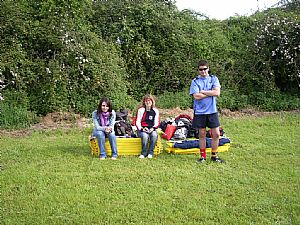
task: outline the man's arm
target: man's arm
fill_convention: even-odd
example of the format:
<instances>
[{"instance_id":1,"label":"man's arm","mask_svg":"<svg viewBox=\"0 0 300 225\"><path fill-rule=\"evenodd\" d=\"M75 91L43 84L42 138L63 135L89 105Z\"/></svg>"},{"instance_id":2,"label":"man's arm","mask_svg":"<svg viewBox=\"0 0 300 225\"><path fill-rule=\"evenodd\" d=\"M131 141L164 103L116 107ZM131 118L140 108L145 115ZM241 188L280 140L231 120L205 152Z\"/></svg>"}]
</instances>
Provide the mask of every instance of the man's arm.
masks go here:
<instances>
[{"instance_id":1,"label":"man's arm","mask_svg":"<svg viewBox=\"0 0 300 225\"><path fill-rule=\"evenodd\" d=\"M199 100L203 99L207 97L208 97L208 96L200 92L198 93L194 93L193 95L194 99Z\"/></svg>"},{"instance_id":2,"label":"man's arm","mask_svg":"<svg viewBox=\"0 0 300 225\"><path fill-rule=\"evenodd\" d=\"M199 94L201 94L207 96L205 97L210 96L216 96L216 97L220 96L220 88L218 87L213 88L212 90L208 90L204 91L206 90L201 90L200 93L196 93Z\"/></svg>"}]
</instances>

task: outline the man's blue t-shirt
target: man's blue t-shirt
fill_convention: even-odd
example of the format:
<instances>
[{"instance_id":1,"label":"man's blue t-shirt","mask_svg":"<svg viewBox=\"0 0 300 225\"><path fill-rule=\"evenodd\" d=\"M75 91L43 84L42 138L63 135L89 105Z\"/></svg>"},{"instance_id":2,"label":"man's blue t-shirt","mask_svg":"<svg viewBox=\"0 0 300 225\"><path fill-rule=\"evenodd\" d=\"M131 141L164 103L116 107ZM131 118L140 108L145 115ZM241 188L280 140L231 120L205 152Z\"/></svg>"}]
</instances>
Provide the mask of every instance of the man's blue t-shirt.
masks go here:
<instances>
[{"instance_id":1,"label":"man's blue t-shirt","mask_svg":"<svg viewBox=\"0 0 300 225\"><path fill-rule=\"evenodd\" d=\"M190 95L192 95L196 93L198 93L202 90L211 90L216 87L221 87L218 79L216 76L210 75L205 77L201 77L199 74L199 76L193 79L191 83L190 90ZM217 112L216 96L210 96L203 99L199 100L194 99L194 114L197 115L212 114Z\"/></svg>"}]
</instances>

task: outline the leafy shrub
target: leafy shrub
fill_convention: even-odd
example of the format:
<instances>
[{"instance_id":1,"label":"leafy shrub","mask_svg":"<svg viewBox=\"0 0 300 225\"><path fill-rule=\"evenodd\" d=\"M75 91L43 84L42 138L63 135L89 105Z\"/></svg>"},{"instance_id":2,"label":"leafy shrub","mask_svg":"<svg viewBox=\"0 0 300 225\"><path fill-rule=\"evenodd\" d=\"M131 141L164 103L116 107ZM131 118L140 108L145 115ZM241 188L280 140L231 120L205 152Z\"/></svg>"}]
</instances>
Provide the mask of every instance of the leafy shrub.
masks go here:
<instances>
[{"instance_id":1,"label":"leafy shrub","mask_svg":"<svg viewBox=\"0 0 300 225\"><path fill-rule=\"evenodd\" d=\"M12 12L16 20L12 20L10 16L5 16L0 35L0 51L4 53L4 57L0 59L0 69L6 88L26 92L29 100L28 108L40 115L45 115L50 112L57 111L73 111L85 114L96 107L100 98L104 96L110 97L117 103L117 107L124 107L128 102L129 97L127 93L128 87L127 74L123 60L116 45L103 40L89 30L88 18L92 10L90 11L91 1L83 1L81 5L76 1L66 2L41 2L37 4L33 2L26 3L21 1L14 5L6 1L4 9ZM18 28L17 33L11 32L12 28ZM0 12L7 15L1 7Z\"/></svg>"},{"instance_id":2,"label":"leafy shrub","mask_svg":"<svg viewBox=\"0 0 300 225\"><path fill-rule=\"evenodd\" d=\"M248 96L240 93L239 92L238 90L224 90L223 92L222 90L220 97L218 97L218 108L226 108L232 110L236 110L247 107L249 105L248 100Z\"/></svg>"},{"instance_id":3,"label":"leafy shrub","mask_svg":"<svg viewBox=\"0 0 300 225\"><path fill-rule=\"evenodd\" d=\"M222 87L227 87L218 99L219 108L227 108L235 110L252 105L257 105L266 110L283 110L299 108L297 96L281 94L299 92L299 28L298 18L299 4L291 4L289 10L282 8L272 9L246 17L233 17L224 21L205 19L199 19L202 15L188 10L179 11L171 1L144 0L138 4L132 1L107 1L64 1L3 1L0 10L2 17L0 25L0 89L13 90L24 93L26 101L24 109L17 104L9 108L25 116L28 109L42 116L54 111L70 111L87 115L96 108L101 97L105 96L111 98L115 109L126 108L135 109L140 98L147 93L158 95L158 106L162 108L171 108L175 107L188 108L192 106L192 100L187 91L191 80L195 75L195 64L200 59L208 59L211 71L219 77ZM3 101L2 112L9 110L7 102Z\"/></svg>"},{"instance_id":4,"label":"leafy shrub","mask_svg":"<svg viewBox=\"0 0 300 225\"><path fill-rule=\"evenodd\" d=\"M275 91L270 93L256 92L249 96L249 100L251 105L255 105L261 109L264 110L270 111L291 110L296 109L300 109L300 100L299 96L290 94L282 93L278 91Z\"/></svg>"},{"instance_id":5,"label":"leafy shrub","mask_svg":"<svg viewBox=\"0 0 300 225\"><path fill-rule=\"evenodd\" d=\"M300 39L299 34L300 29L299 18L299 7L296 14L296 8L294 12L287 12L281 9L271 9L263 13L256 16L258 20L257 29L257 35L254 49L256 54L259 55L259 62L260 64L257 71L258 75L262 70L264 73L260 75L263 76L264 80L269 79L271 82L268 87L274 86L287 93L295 93L299 92L300 74L299 65L300 67L300 59L299 54L300 48L299 43Z\"/></svg>"},{"instance_id":6,"label":"leafy shrub","mask_svg":"<svg viewBox=\"0 0 300 225\"><path fill-rule=\"evenodd\" d=\"M179 92L171 93L173 92L166 92L163 94L158 96L157 105L158 107L163 108L171 108L180 107L181 109L185 109L192 108L193 106L193 99L194 98L189 95L189 91L187 88L186 90ZM248 102L248 96L243 94L237 95L238 90L227 90L221 92L221 96L217 98L218 104L218 108L226 108L232 110L236 110L247 107L249 103Z\"/></svg>"},{"instance_id":7,"label":"leafy shrub","mask_svg":"<svg viewBox=\"0 0 300 225\"><path fill-rule=\"evenodd\" d=\"M173 92L166 92L161 95L158 96L157 101L157 106L161 108L171 108L180 107L181 109L185 109L189 108L193 106L193 98L189 95L189 91L186 89L186 90L179 92L171 93Z\"/></svg>"},{"instance_id":8,"label":"leafy shrub","mask_svg":"<svg viewBox=\"0 0 300 225\"><path fill-rule=\"evenodd\" d=\"M0 101L0 127L5 129L10 128L8 129L15 128L25 128L36 122L37 122L38 119L36 115L32 112L28 111L27 107L28 105L28 99L25 93L23 92L19 92L11 91L12 92L5 91L3 97L4 95L4 100Z\"/></svg>"},{"instance_id":9,"label":"leafy shrub","mask_svg":"<svg viewBox=\"0 0 300 225\"><path fill-rule=\"evenodd\" d=\"M225 108L234 111L238 110L252 106L257 106L259 109L269 111L274 111L300 109L300 100L299 96L295 95L281 93L280 91L274 91L269 93L259 92L254 92L248 95L240 94L238 90L225 90L221 92L221 96L217 98L219 110ZM161 108L172 108L179 107L185 109L192 107L193 103L193 98L188 95L188 90L184 90L186 91L171 93L173 92L166 92L163 94L158 96L157 106Z\"/></svg>"}]
</instances>

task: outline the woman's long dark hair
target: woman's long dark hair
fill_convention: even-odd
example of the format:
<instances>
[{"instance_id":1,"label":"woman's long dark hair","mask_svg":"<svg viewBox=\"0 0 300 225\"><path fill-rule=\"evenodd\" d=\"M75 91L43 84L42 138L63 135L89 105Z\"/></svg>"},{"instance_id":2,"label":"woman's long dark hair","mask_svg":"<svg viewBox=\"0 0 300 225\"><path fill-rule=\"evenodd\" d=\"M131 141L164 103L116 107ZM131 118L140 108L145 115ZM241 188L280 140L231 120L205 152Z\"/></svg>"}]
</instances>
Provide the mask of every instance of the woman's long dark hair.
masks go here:
<instances>
[{"instance_id":1,"label":"woman's long dark hair","mask_svg":"<svg viewBox=\"0 0 300 225\"><path fill-rule=\"evenodd\" d=\"M102 111L102 103L105 102L109 108L108 111L110 114L111 117L112 113L112 104L110 100L106 97L103 97L100 101L98 107L97 112L98 116Z\"/></svg>"}]
</instances>

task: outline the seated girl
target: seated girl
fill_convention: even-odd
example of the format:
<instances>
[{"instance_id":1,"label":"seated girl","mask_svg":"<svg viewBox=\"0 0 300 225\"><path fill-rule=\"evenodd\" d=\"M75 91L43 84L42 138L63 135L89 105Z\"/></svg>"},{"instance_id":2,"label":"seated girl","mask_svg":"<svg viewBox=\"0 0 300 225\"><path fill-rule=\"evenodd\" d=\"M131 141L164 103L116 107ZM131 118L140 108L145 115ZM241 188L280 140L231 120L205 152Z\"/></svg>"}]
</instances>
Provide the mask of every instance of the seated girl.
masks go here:
<instances>
[{"instance_id":1,"label":"seated girl","mask_svg":"<svg viewBox=\"0 0 300 225\"><path fill-rule=\"evenodd\" d=\"M155 108L155 101L153 96L149 95L145 95L142 100L142 106L138 109L136 119L136 125L138 133L138 135L141 139L142 143L142 148L141 155L138 157L141 159L146 158L144 157L152 158L154 153L154 149L158 139L158 135L156 130L159 126L160 121L160 117L159 112L157 108ZM148 147L149 144L149 148Z\"/></svg>"},{"instance_id":2,"label":"seated girl","mask_svg":"<svg viewBox=\"0 0 300 225\"><path fill-rule=\"evenodd\" d=\"M105 147L105 138L108 137L110 144L112 152L112 156L111 158L112 160L116 160L118 156L118 152L117 148L115 132L114 131L114 127L116 116L116 114L114 110L112 110L112 104L110 100L105 97L101 99L97 110L93 111L92 115L94 126L94 128L92 136L94 136L97 138L99 147L100 149L100 158L101 160L105 160L107 155Z\"/></svg>"}]
</instances>

